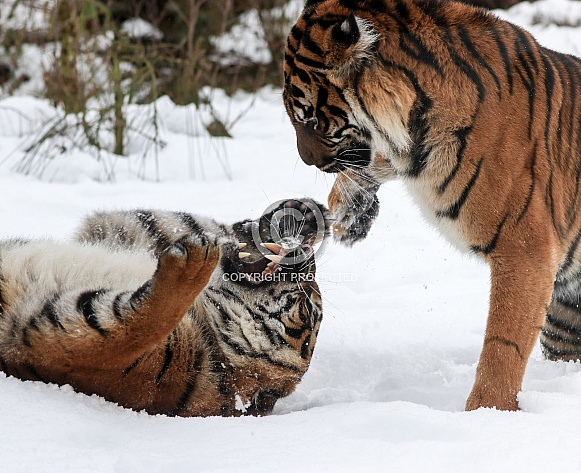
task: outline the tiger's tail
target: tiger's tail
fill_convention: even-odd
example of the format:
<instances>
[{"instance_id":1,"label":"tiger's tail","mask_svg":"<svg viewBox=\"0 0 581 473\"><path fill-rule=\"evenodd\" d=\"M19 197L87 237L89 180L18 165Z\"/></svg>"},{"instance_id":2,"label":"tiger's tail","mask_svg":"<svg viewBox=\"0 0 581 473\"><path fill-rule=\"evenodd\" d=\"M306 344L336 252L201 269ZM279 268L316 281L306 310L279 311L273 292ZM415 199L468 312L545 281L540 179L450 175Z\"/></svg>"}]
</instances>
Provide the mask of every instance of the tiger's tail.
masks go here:
<instances>
[{"instance_id":1,"label":"tiger's tail","mask_svg":"<svg viewBox=\"0 0 581 473\"><path fill-rule=\"evenodd\" d=\"M552 300L547 310L547 314L541 332L540 340L542 350L545 357L550 360L576 361L581 359L581 279L576 279L572 281L564 281L557 279Z\"/></svg>"}]
</instances>

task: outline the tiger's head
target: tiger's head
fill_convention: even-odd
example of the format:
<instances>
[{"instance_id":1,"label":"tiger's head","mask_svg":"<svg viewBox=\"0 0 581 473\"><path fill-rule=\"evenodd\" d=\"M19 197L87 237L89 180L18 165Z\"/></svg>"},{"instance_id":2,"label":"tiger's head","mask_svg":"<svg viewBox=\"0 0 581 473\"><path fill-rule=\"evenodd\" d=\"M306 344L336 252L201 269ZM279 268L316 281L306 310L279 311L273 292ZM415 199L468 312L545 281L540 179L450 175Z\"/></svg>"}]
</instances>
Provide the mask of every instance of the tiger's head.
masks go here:
<instances>
[{"instance_id":1,"label":"tiger's head","mask_svg":"<svg viewBox=\"0 0 581 473\"><path fill-rule=\"evenodd\" d=\"M310 0L306 5L304 12L290 32L285 51L283 98L287 112L296 131L299 154L306 164L313 165L326 172L338 172L350 167L362 168L369 165L372 157L370 129L356 119L349 98L349 82L351 77L373 60L377 43L377 37L369 21L356 16L351 9L342 6L336 1L319 2Z\"/></svg>"},{"instance_id":2,"label":"tiger's head","mask_svg":"<svg viewBox=\"0 0 581 473\"><path fill-rule=\"evenodd\" d=\"M449 44L452 37L464 38L468 27L482 36L496 19L483 11L457 2L437 0L309 0L289 35L285 52L283 98L287 112L296 131L299 153L304 162L327 172L335 172L366 167L391 166L400 175L414 175L421 171L428 147L436 141L445 142L450 132L468 126L484 94L463 58ZM485 47L495 48L491 37Z\"/></svg>"}]
</instances>

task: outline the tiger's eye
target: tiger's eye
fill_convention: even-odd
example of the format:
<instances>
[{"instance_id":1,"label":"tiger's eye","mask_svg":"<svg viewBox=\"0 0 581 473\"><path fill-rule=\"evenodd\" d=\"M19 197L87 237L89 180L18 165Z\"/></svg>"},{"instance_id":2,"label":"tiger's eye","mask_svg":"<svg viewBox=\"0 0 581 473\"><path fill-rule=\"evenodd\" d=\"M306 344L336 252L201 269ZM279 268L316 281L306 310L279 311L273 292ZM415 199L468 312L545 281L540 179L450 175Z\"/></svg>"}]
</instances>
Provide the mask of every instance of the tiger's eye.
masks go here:
<instances>
[{"instance_id":1,"label":"tiger's eye","mask_svg":"<svg viewBox=\"0 0 581 473\"><path fill-rule=\"evenodd\" d=\"M314 131L316 128L318 124L318 119L315 117L308 119L306 123L307 128L311 131Z\"/></svg>"}]
</instances>

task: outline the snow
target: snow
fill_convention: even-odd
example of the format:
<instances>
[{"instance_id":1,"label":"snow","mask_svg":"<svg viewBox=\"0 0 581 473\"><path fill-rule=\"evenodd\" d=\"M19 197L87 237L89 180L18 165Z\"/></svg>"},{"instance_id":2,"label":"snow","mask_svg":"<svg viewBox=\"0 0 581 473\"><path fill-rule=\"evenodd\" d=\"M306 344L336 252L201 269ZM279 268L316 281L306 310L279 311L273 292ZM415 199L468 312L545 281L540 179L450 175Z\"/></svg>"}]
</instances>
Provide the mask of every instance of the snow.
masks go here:
<instances>
[{"instance_id":1,"label":"snow","mask_svg":"<svg viewBox=\"0 0 581 473\"><path fill-rule=\"evenodd\" d=\"M140 18L132 18L127 20L122 24L121 28L121 32L127 35L132 38L149 38L155 40L160 40L163 38L163 34L160 30L156 28L150 23Z\"/></svg>"},{"instance_id":2,"label":"snow","mask_svg":"<svg viewBox=\"0 0 581 473\"><path fill-rule=\"evenodd\" d=\"M485 265L452 249L422 218L401 184L391 183L380 190L381 213L368 239L350 250L329 243L318 257L318 275L324 299L324 318L312 365L294 394L278 402L272 416L260 418L170 418L129 411L97 397L74 393L71 388L0 377L0 453L4 472L295 472L412 472L581 471L579 448L581 417L581 364L544 361L537 345L529 362L520 399L522 411L513 413L484 409L468 413L462 411L472 384L487 315L489 272ZM105 157L114 170L115 182L105 182L104 165L87 150L72 149L68 155L51 160L41 179L13 172L33 129L56 112L44 101L24 96L0 101L0 236L67 237L83 215L95 209L153 207L206 214L227 222L260 214L270 203L284 197L308 195L324 201L334 179L300 163L293 131L284 113L279 90L265 89L254 99L242 94L230 99L219 93L214 97L221 120L235 122L232 140L209 141L203 129L209 114L174 105L165 99L158 104L161 137L166 146L144 157L148 144L132 138L130 158ZM530 29L549 46L570 52L581 29L534 24ZM547 0L518 6L505 15L524 24L535 17L533 10L541 7L562 17L575 2Z\"/></svg>"}]
</instances>

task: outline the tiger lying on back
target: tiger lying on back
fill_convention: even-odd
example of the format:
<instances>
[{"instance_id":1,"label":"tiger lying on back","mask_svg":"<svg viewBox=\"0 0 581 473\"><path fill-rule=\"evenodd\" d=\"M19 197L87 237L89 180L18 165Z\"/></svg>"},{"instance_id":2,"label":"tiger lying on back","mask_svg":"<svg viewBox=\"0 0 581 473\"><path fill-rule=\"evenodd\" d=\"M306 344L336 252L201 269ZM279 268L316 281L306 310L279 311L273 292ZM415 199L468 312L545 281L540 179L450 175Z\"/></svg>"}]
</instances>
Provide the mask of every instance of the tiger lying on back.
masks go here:
<instances>
[{"instance_id":1,"label":"tiger lying on back","mask_svg":"<svg viewBox=\"0 0 581 473\"><path fill-rule=\"evenodd\" d=\"M314 278L315 266L312 245L326 233L312 213L325 211L311 200L304 203L291 200L256 221L242 221L230 227L191 214L157 211L100 212L88 217L76 234L75 242L5 240L0 243L0 371L19 378L71 385L76 391L99 395L124 407L160 414L183 416L236 415L243 413L258 415L270 413L277 399L292 392L309 366L322 316L321 298ZM274 222L280 238L296 244L279 246L270 237L274 211L283 216ZM300 227L290 223L284 209L290 209L303 215ZM268 243L255 247L256 235ZM302 256L295 265L292 255Z\"/></svg>"},{"instance_id":2,"label":"tiger lying on back","mask_svg":"<svg viewBox=\"0 0 581 473\"><path fill-rule=\"evenodd\" d=\"M301 16L289 34L285 58L285 105L296 131L299 151L304 161L325 171L339 173L329 197L336 238L349 245L365 237L378 211L377 190L382 183L394 177L402 178L428 220L457 246L485 259L492 269L489 316L475 383L466 405L468 410L484 406L513 410L518 408L517 398L528 358L542 328L541 340L544 353L550 359L579 359L581 355L581 124L581 60L541 47L529 33L483 10L451 1L427 0L308 0Z\"/></svg>"}]
</instances>

